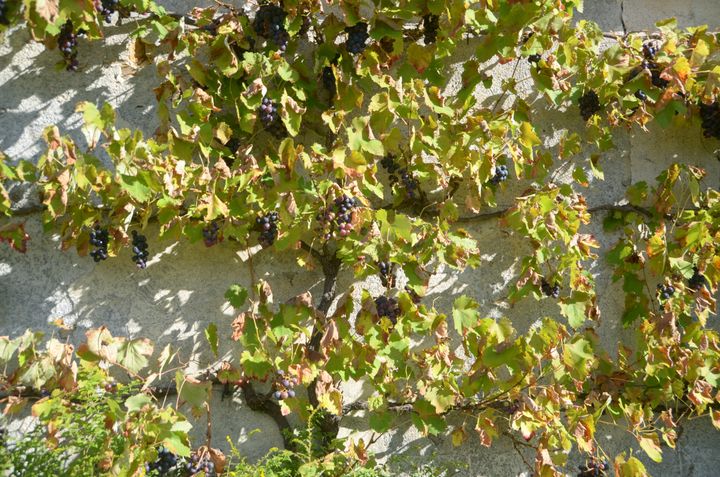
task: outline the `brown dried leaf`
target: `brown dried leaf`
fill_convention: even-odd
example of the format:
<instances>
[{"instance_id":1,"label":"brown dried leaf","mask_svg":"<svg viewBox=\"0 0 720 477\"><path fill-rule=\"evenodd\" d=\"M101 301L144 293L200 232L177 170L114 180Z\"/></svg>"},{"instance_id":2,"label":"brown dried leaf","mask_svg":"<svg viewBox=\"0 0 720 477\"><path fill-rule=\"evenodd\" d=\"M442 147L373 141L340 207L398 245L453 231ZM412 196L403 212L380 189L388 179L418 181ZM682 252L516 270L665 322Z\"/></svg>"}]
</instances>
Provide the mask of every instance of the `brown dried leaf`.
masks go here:
<instances>
[{"instance_id":1,"label":"brown dried leaf","mask_svg":"<svg viewBox=\"0 0 720 477\"><path fill-rule=\"evenodd\" d=\"M53 23L57 17L59 13L59 0L36 0L36 12L44 19L50 23Z\"/></svg>"},{"instance_id":2,"label":"brown dried leaf","mask_svg":"<svg viewBox=\"0 0 720 477\"><path fill-rule=\"evenodd\" d=\"M231 338L235 341L239 341L243 334L246 320L247 316L247 312L242 312L234 319L231 325L232 329L232 334Z\"/></svg>"}]
</instances>

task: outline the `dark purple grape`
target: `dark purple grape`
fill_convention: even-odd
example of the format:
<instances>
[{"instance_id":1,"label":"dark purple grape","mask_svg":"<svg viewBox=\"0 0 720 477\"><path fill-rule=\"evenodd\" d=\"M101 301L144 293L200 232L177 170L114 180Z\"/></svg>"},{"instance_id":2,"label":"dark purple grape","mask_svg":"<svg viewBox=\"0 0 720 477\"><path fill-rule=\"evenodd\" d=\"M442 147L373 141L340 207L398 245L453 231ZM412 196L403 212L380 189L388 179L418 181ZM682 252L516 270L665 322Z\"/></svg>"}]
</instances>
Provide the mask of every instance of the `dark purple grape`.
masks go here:
<instances>
[{"instance_id":1,"label":"dark purple grape","mask_svg":"<svg viewBox=\"0 0 720 477\"><path fill-rule=\"evenodd\" d=\"M498 185L508 179L509 175L509 171L507 165L498 165L495 169L495 175L490 179L490 183L494 185Z\"/></svg>"},{"instance_id":2,"label":"dark purple grape","mask_svg":"<svg viewBox=\"0 0 720 477\"><path fill-rule=\"evenodd\" d=\"M703 132L704 137L709 138L713 137L720 140L720 102L717 101L711 104L700 103L700 115Z\"/></svg>"},{"instance_id":3,"label":"dark purple grape","mask_svg":"<svg viewBox=\"0 0 720 477\"><path fill-rule=\"evenodd\" d=\"M8 25L10 24L9 13L9 6L7 2L7 0L0 0L0 25Z\"/></svg>"},{"instance_id":4,"label":"dark purple grape","mask_svg":"<svg viewBox=\"0 0 720 477\"><path fill-rule=\"evenodd\" d=\"M369 39L368 24L364 22L360 22L350 27L346 27L345 30L348 36L345 44L348 52L352 54L358 54L363 52L366 47L367 40Z\"/></svg>"},{"instance_id":5,"label":"dark purple grape","mask_svg":"<svg viewBox=\"0 0 720 477\"><path fill-rule=\"evenodd\" d=\"M177 456L162 446L158 450L157 459L151 463L146 463L145 468L147 473L155 471L157 472L153 475L164 476L169 475L172 471L176 470L179 461Z\"/></svg>"},{"instance_id":6,"label":"dark purple grape","mask_svg":"<svg viewBox=\"0 0 720 477\"><path fill-rule=\"evenodd\" d=\"M90 231L90 238L89 242L94 248L90 253L90 255L96 263L108 259L108 250L107 250L109 239L109 233L107 229L101 229L99 225L97 225Z\"/></svg>"},{"instance_id":7,"label":"dark purple grape","mask_svg":"<svg viewBox=\"0 0 720 477\"><path fill-rule=\"evenodd\" d=\"M560 289L559 285L555 282L552 286L544 277L541 282L541 289L544 295L557 299L560 295Z\"/></svg>"},{"instance_id":8,"label":"dark purple grape","mask_svg":"<svg viewBox=\"0 0 720 477\"><path fill-rule=\"evenodd\" d=\"M273 41L280 51L285 52L289 39L289 35L285 28L284 24L287 13L279 6L272 4L265 4L260 7L253 22L253 27L257 35Z\"/></svg>"},{"instance_id":9,"label":"dark purple grape","mask_svg":"<svg viewBox=\"0 0 720 477\"><path fill-rule=\"evenodd\" d=\"M147 240L145 236L140 234L135 230L133 230L132 233L133 260L136 264L138 268L143 269L147 268L147 260L149 256Z\"/></svg>"},{"instance_id":10,"label":"dark purple grape","mask_svg":"<svg viewBox=\"0 0 720 477\"><path fill-rule=\"evenodd\" d=\"M220 228L217 222L213 221L213 222L204 228L202 232L204 243L206 247L211 247L215 245L219 242L219 230Z\"/></svg>"},{"instance_id":11,"label":"dark purple grape","mask_svg":"<svg viewBox=\"0 0 720 477\"><path fill-rule=\"evenodd\" d=\"M423 23L424 43L427 45L437 42L437 35L439 27L439 16L431 14L426 14L428 15L423 16Z\"/></svg>"},{"instance_id":12,"label":"dark purple grape","mask_svg":"<svg viewBox=\"0 0 720 477\"><path fill-rule=\"evenodd\" d=\"M397 299L393 298L389 298L383 295L375 299L375 303L377 312L379 317L387 317L391 321L393 325L397 323L397 320L401 312L399 306Z\"/></svg>"},{"instance_id":13,"label":"dark purple grape","mask_svg":"<svg viewBox=\"0 0 720 477\"><path fill-rule=\"evenodd\" d=\"M670 299L675 293L675 289L673 285L667 284L660 284L657 286L659 298L664 301Z\"/></svg>"},{"instance_id":14,"label":"dark purple grape","mask_svg":"<svg viewBox=\"0 0 720 477\"><path fill-rule=\"evenodd\" d=\"M579 103L581 115L586 122L589 119L595 114L599 112L602 108L597 94L594 90L589 90L579 99Z\"/></svg>"},{"instance_id":15,"label":"dark purple grape","mask_svg":"<svg viewBox=\"0 0 720 477\"><path fill-rule=\"evenodd\" d=\"M64 58L66 65L66 69L69 71L77 71L79 68L79 63L77 59L77 36L74 30L73 24L71 20L67 20L67 22L61 27L60 32L57 38L58 47Z\"/></svg>"},{"instance_id":16,"label":"dark purple grape","mask_svg":"<svg viewBox=\"0 0 720 477\"><path fill-rule=\"evenodd\" d=\"M610 471L610 466L608 462L598 462L595 461L579 466L579 472L576 477L606 477L606 471Z\"/></svg>"},{"instance_id":17,"label":"dark purple grape","mask_svg":"<svg viewBox=\"0 0 720 477\"><path fill-rule=\"evenodd\" d=\"M264 247L272 246L278 235L278 228L277 224L279 217L277 212L274 211L267 214L256 218L256 227L260 232L259 242Z\"/></svg>"},{"instance_id":18,"label":"dark purple grape","mask_svg":"<svg viewBox=\"0 0 720 477\"><path fill-rule=\"evenodd\" d=\"M709 284L705 276L699 272L698 268L694 266L694 272L693 276L689 279L688 284L689 288L696 291L703 287L709 288Z\"/></svg>"}]
</instances>

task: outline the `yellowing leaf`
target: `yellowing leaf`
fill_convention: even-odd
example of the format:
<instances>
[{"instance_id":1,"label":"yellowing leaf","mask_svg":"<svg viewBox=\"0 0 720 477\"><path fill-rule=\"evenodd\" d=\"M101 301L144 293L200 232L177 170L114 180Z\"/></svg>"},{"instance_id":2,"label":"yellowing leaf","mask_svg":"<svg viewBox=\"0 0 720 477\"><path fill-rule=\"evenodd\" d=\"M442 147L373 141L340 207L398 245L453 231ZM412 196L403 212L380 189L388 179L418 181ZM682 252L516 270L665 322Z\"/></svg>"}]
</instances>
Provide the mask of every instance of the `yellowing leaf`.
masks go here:
<instances>
[{"instance_id":1,"label":"yellowing leaf","mask_svg":"<svg viewBox=\"0 0 720 477\"><path fill-rule=\"evenodd\" d=\"M650 458L654 461L658 463L662 461L662 453L659 445L659 441L657 435L652 434L638 437L639 443L641 447Z\"/></svg>"}]
</instances>

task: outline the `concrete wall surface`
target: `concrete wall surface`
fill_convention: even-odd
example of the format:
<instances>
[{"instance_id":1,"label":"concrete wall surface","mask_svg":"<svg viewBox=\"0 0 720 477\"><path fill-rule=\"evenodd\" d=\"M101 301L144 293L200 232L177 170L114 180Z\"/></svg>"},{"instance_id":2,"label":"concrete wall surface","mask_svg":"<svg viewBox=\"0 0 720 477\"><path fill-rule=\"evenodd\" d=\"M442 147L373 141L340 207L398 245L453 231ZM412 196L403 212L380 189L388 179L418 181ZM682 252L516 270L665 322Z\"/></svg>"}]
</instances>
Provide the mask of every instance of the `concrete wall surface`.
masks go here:
<instances>
[{"instance_id":1,"label":"concrete wall surface","mask_svg":"<svg viewBox=\"0 0 720 477\"><path fill-rule=\"evenodd\" d=\"M0 244L0 335L18 335L26 329L53 330L49 322L59 317L76 326L72 339L80 340L87 329L106 324L114 335L145 336L160 344L173 343L200 369L213 361L202 333L210 321L227 330L232 319L223 296L230 283L250 286L248 265L229 242L207 249L202 244L151 242L152 259L146 270L136 270L128 255L96 265L92 260L59 250L57 238L43 233L39 216L29 216L26 224L32 237L28 254L17 254ZM15 28L0 45L0 149L13 158L37 159L43 152L41 132L48 125L57 124L63 132L80 141L80 117L74 110L78 101L109 102L117 109L120 126L136 127L151 135L156 126L154 88L157 79L154 67L147 67L130 77L121 72L127 42L133 23L107 28L108 42L80 43L81 73L56 72L57 53L31 41L25 29ZM524 332L536 319L549 314L558 315L557 305L550 301L525 300L511 307L504 301L518 271L517 257L524 255L528 245L490 221L468 227L480 245L484 263L479 268L458 273L444 272L434 277L427 301L447 312L458 294L467 294L480 302L487 317L510 316L519 332ZM602 157L606 179L582 191L590 206L620 201L629 183L644 180L652 181L665 166L680 161L707 168L709 186L720 189L720 165L713 153L719 143L704 139L698 125L683 129L616 132L617 148ZM425 438L406 425L379 440L372 448L382 458L395 463L399 475L413 463L433 461L462 465L459 477L530 475L510 440L501 437L490 450L472 442L454 449L449 438ZM675 15L683 26L705 24L720 30L720 0L587 0L582 17L596 21L607 31L650 29L654 22ZM684 429L676 450L664 448L664 462L657 465L638 452L653 476L705 477L720 475L720 436L708 420L691 421ZM212 406L216 446L227 449L222 436L228 435L250 460L257 459L271 447L283 445L272 419L247 409L239 395L221 401L218 392ZM601 241L600 259L590 270L595 274L602 318L597 330L608 348L633 336L619 325L624 297L620 284L611 282L611 274L601 258L618 237L602 231L602 215L596 215L586 231ZM277 301L282 301L309 289L318 302L322 289L322 274L298 269L293 256L261 254L254 259L254 275L271 283ZM562 129L580 129L583 125L577 114L539 108L534 114L549 141ZM611 453L638 446L631 436L613 427L597 432L603 447ZM368 428L365 416L360 412L344 417L342 435L357 435ZM498 197L499 204L509 204L525 185L512 183ZM163 2L171 11L185 11L198 2L170 0ZM339 290L345 290L354 283L350 271L340 275ZM503 74L507 75L512 65L504 65L499 71L492 93L497 94ZM363 285L379 292L380 281L370 277ZM233 346L223 341L219 353L229 357ZM198 421L197 433L202 436L204 420ZM574 453L571 470L581 462Z\"/></svg>"}]
</instances>

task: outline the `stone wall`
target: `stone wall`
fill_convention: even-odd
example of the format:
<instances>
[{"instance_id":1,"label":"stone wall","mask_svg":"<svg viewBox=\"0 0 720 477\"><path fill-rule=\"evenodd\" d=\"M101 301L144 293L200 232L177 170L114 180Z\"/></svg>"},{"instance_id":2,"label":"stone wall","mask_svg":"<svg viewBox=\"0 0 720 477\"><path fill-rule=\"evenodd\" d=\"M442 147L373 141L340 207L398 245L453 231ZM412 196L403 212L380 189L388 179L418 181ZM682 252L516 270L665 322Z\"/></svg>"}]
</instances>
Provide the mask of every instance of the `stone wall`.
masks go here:
<instances>
[{"instance_id":1,"label":"stone wall","mask_svg":"<svg viewBox=\"0 0 720 477\"><path fill-rule=\"evenodd\" d=\"M32 239L28 253L21 256L0 245L0 334L18 335L28 328L53 331L49 322L59 317L76 326L71 338L79 341L88 328L106 324L114 335L146 336L161 344L172 343L199 369L211 362L202 330L213 321L222 330L228 328L232 318L222 298L228 285L236 282L249 287L249 265L228 242L207 250L202 244L152 242L152 259L146 271L136 270L127 255L98 265L71 252L60 252L55 238L43 234L39 216L29 216L26 221ZM151 135L155 126L154 96L152 90L158 79L150 66L129 77L123 74L123 53L132 24L108 28L107 43L80 44L81 74L56 72L57 52L46 51L42 45L32 43L25 29L14 29L0 47L0 148L14 158L36 159L44 151L40 132L51 123L80 140L80 117L73 109L83 99L98 104L108 101L117 109L121 126L136 127ZM527 245L492 221L469 227L481 246L483 263L478 269L457 273L440 273L434 277L427 301L446 312L458 294L467 294L479 301L488 317L509 316L521 333L539 317L558 313L554 302L527 300L510 307L504 299L517 271L517 257L525 254ZM703 139L699 128L660 131L653 127L649 133L639 131L617 132L617 148L602 158L606 179L582 191L591 206L619 201L630 182L653 179L669 163L681 161L707 168L709 186L720 188L720 165L712 153L718 144ZM528 472L510 440L501 439L489 450L472 441L455 450L446 438L423 438L408 425L379 440L372 448L382 459L393 457L398 469L427 460L464 464L461 476L497 476L520 475ZM635 30L651 27L655 21L675 15L683 26L707 23L716 30L720 25L719 0L587 0L583 17L597 21L606 31ZM239 395L223 401L217 391L212 406L216 446L227 447L222 436L228 435L250 460L261 457L270 447L283 445L272 419L248 410ZM720 436L708 420L694 420L684 428L676 451L665 449L665 462L654 465L639 452L653 476L713 476L720 465ZM318 298L322 289L322 275L298 269L293 257L262 254L253 259L254 274L269 281L278 300L283 300L308 289ZM619 341L631 341L632 335L618 324L624 301L620 284L614 284L601 258L591 269L596 276L602 318L598 327L603 343L610 348ZM563 128L577 129L583 126L576 114L540 109L534 113L549 142ZM598 432L602 446L610 452L639 447L630 435L614 428ZM343 418L343 436L363 431L369 427L361 412ZM603 233L599 214L587 228L602 243L601 256L618 237ZM500 204L509 204L525 185L512 183L499 197ZM506 64L499 72L493 89L484 93L490 101L499 93L500 78L510 70ZM170 10L188 9L188 1L176 0L164 2ZM353 282L350 272L340 275L339 290L347 290ZM228 356L233 352L231 343L222 342L220 353ZM349 399L363 394L361 385L347 392ZM364 285L379 290L380 282L371 277ZM196 430L203 432L202 420Z\"/></svg>"}]
</instances>

